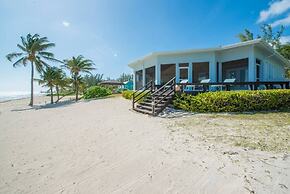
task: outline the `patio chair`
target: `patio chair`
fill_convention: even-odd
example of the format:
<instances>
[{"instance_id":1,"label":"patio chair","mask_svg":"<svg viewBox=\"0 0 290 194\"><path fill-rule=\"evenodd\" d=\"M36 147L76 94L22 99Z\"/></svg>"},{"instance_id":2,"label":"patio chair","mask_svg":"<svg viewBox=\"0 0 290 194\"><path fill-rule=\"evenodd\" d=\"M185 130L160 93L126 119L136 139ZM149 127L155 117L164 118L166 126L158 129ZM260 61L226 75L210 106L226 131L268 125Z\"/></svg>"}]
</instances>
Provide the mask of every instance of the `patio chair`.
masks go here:
<instances>
[{"instance_id":1,"label":"patio chair","mask_svg":"<svg viewBox=\"0 0 290 194\"><path fill-rule=\"evenodd\" d=\"M185 88L185 92L186 91L201 92L204 91L204 86L202 85L189 85ZM210 83L211 79L204 79L200 81L201 84L206 83Z\"/></svg>"},{"instance_id":2,"label":"patio chair","mask_svg":"<svg viewBox=\"0 0 290 194\"><path fill-rule=\"evenodd\" d=\"M214 88L218 89L215 91L222 91L225 86L226 85L221 85L223 84L219 85L213 85L210 87ZM225 83L233 83L237 80L234 78L229 78L231 79L226 79L222 82Z\"/></svg>"}]
</instances>

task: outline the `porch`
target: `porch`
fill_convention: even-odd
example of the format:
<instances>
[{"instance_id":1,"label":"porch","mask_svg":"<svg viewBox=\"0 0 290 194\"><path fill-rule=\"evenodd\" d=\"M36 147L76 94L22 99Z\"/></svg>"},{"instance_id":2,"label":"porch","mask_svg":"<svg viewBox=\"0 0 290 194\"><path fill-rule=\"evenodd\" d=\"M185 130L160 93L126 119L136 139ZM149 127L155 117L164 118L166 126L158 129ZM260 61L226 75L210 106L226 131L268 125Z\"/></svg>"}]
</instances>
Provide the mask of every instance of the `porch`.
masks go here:
<instances>
[{"instance_id":1,"label":"porch","mask_svg":"<svg viewBox=\"0 0 290 194\"><path fill-rule=\"evenodd\" d=\"M252 82L268 81L263 78L262 65L262 61L258 59L255 60L247 58L242 58L242 59L219 62L220 61L202 61L175 63L167 63L157 64L146 68L142 65L142 69L134 72L134 87L136 91L151 81L153 81L157 87L166 83L174 77L177 84L182 83L187 83L193 85L199 84L203 80L208 79L210 83L209 85L228 85L222 82L226 79L235 79L235 83L236 82L240 84L234 84L237 89L250 89L249 87L245 87L245 85L253 85L245 82ZM266 87L272 87L268 83Z\"/></svg>"}]
</instances>

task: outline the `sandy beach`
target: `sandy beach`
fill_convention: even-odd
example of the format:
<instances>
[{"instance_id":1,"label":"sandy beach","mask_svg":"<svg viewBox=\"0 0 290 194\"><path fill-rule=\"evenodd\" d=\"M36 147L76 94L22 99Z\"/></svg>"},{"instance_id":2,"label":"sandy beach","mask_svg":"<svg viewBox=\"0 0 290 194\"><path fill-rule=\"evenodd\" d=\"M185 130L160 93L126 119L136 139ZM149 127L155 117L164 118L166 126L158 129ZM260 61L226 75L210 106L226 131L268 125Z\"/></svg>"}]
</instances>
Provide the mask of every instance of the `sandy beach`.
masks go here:
<instances>
[{"instance_id":1,"label":"sandy beach","mask_svg":"<svg viewBox=\"0 0 290 194\"><path fill-rule=\"evenodd\" d=\"M216 118L211 118L206 115L189 115L178 118L168 118L152 117L131 111L131 102L120 97L115 97L97 100L83 101L76 103L68 101L55 105L42 105L49 102L49 97L37 97L35 108L27 107L29 99L16 100L0 104L0 193L162 193L290 193L290 157L287 151L276 152L247 149L222 142L216 143L212 141L200 130L215 126L219 127L214 122ZM288 123L277 126L290 130ZM230 121L225 129L230 130L232 127ZM200 123L196 122L188 125L188 121L204 121Z\"/></svg>"}]
</instances>

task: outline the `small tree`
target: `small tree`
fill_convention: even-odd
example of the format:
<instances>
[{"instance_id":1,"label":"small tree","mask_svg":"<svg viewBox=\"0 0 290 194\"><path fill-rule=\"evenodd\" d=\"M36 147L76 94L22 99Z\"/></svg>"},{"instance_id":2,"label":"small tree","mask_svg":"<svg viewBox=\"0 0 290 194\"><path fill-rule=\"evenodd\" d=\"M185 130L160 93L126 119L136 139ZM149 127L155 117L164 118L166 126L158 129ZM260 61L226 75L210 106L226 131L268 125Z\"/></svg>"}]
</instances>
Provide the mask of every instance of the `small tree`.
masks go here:
<instances>
[{"instance_id":1,"label":"small tree","mask_svg":"<svg viewBox=\"0 0 290 194\"><path fill-rule=\"evenodd\" d=\"M252 32L250 32L247 28L246 30L245 28L244 33L240 33L236 36L240 39L241 42L250 41L248 40L253 40L254 38L254 36Z\"/></svg>"},{"instance_id":2,"label":"small tree","mask_svg":"<svg viewBox=\"0 0 290 194\"><path fill-rule=\"evenodd\" d=\"M83 81L86 85L86 87L89 87L94 86L98 84L103 81L103 74L98 74L98 73L94 75L93 74L87 75L84 76Z\"/></svg>"},{"instance_id":3,"label":"small tree","mask_svg":"<svg viewBox=\"0 0 290 194\"><path fill-rule=\"evenodd\" d=\"M133 80L133 75L131 74L122 73L118 79L117 80L121 82L124 82Z\"/></svg>"},{"instance_id":4,"label":"small tree","mask_svg":"<svg viewBox=\"0 0 290 194\"><path fill-rule=\"evenodd\" d=\"M43 71L41 75L40 74L40 79L34 79L39 82L38 83L44 87L48 87L50 92L51 102L52 105L53 103L53 88L55 85L59 68L55 67L49 67L49 66L44 70Z\"/></svg>"}]
</instances>

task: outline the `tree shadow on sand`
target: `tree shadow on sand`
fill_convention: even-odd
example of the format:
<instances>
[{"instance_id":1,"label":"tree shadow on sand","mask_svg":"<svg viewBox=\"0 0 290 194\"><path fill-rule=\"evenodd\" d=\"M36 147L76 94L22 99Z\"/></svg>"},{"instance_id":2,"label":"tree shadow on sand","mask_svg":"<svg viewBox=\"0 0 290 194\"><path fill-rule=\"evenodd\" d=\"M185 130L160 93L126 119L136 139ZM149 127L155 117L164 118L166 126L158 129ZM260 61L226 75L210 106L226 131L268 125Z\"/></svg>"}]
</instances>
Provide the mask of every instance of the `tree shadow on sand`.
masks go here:
<instances>
[{"instance_id":1,"label":"tree shadow on sand","mask_svg":"<svg viewBox=\"0 0 290 194\"><path fill-rule=\"evenodd\" d=\"M36 110L44 109L57 108L62 108L70 105L75 103L75 101L73 100L65 100L67 101L62 101L57 103L51 104L40 105L36 105L32 107L28 107L16 109L13 109L10 111L15 112L19 112L23 111Z\"/></svg>"}]
</instances>

